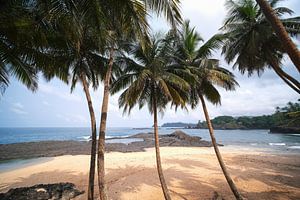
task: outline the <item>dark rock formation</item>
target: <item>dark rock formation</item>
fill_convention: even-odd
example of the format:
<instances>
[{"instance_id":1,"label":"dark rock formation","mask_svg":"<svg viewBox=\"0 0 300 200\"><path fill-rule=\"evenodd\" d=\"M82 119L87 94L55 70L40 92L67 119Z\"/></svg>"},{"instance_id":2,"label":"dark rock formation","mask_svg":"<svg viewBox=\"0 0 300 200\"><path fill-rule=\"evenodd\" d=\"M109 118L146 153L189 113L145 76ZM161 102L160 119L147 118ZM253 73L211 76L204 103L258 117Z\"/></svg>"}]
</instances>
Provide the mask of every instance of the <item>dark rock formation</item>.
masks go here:
<instances>
[{"instance_id":1,"label":"dark rock formation","mask_svg":"<svg viewBox=\"0 0 300 200\"><path fill-rule=\"evenodd\" d=\"M276 127L271 127L270 129L270 133L279 133L294 134L300 134L300 127L288 127L278 126Z\"/></svg>"},{"instance_id":2,"label":"dark rock formation","mask_svg":"<svg viewBox=\"0 0 300 200\"><path fill-rule=\"evenodd\" d=\"M69 200L75 197L84 193L85 192L77 190L73 183L57 183L55 184L43 184L35 185L30 187L26 187L11 189L8 192L4 193L0 193L0 199L3 200L50 200L48 199L55 200Z\"/></svg>"},{"instance_id":3,"label":"dark rock formation","mask_svg":"<svg viewBox=\"0 0 300 200\"><path fill-rule=\"evenodd\" d=\"M73 141L42 141L40 142L17 143L15 144L0 144L0 161L6 160L42 157L49 157L65 155L90 155L91 142ZM120 143L107 143L105 148L107 152L115 151L122 152L133 152L144 151L145 148L149 148L154 147L154 133L140 133L127 137L119 137L111 138L108 140L119 139L132 139L134 138L143 139L143 141L138 141L132 142L128 144ZM160 147L171 146L196 147L210 147L212 146L211 142L203 140L199 137L195 136L191 136L179 130L177 130L170 134L164 135L160 135Z\"/></svg>"}]
</instances>

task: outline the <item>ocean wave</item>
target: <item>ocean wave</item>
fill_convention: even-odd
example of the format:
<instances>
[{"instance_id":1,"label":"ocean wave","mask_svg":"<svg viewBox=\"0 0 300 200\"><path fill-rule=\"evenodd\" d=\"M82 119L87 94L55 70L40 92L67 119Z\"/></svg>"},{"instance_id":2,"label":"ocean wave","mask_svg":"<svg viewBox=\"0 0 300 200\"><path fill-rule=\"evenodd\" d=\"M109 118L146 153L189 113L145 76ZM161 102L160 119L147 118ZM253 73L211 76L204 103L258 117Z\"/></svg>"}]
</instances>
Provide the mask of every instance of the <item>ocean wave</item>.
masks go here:
<instances>
[{"instance_id":1,"label":"ocean wave","mask_svg":"<svg viewBox=\"0 0 300 200\"><path fill-rule=\"evenodd\" d=\"M80 139L80 141L90 141L91 140L91 136L81 136L76 138Z\"/></svg>"},{"instance_id":2,"label":"ocean wave","mask_svg":"<svg viewBox=\"0 0 300 200\"><path fill-rule=\"evenodd\" d=\"M274 146L285 146L287 144L283 143L269 143L269 145Z\"/></svg>"},{"instance_id":3,"label":"ocean wave","mask_svg":"<svg viewBox=\"0 0 300 200\"><path fill-rule=\"evenodd\" d=\"M287 147L290 149L300 149L300 146L289 146L291 147Z\"/></svg>"},{"instance_id":4,"label":"ocean wave","mask_svg":"<svg viewBox=\"0 0 300 200\"><path fill-rule=\"evenodd\" d=\"M290 134L288 135L295 136L299 136L300 138L300 134Z\"/></svg>"},{"instance_id":5,"label":"ocean wave","mask_svg":"<svg viewBox=\"0 0 300 200\"><path fill-rule=\"evenodd\" d=\"M91 141L92 137L91 139L91 136L87 136L86 135L77 137L80 141ZM128 135L124 135L120 136L108 136L104 137L107 139L116 138L114 137L121 138L126 138L130 136Z\"/></svg>"},{"instance_id":6,"label":"ocean wave","mask_svg":"<svg viewBox=\"0 0 300 200\"><path fill-rule=\"evenodd\" d=\"M258 143L251 143L250 145L254 146L258 145Z\"/></svg>"},{"instance_id":7,"label":"ocean wave","mask_svg":"<svg viewBox=\"0 0 300 200\"><path fill-rule=\"evenodd\" d=\"M120 136L107 136L105 137L106 139L117 138L115 137L120 138L126 138L130 136L131 135L124 135Z\"/></svg>"}]
</instances>

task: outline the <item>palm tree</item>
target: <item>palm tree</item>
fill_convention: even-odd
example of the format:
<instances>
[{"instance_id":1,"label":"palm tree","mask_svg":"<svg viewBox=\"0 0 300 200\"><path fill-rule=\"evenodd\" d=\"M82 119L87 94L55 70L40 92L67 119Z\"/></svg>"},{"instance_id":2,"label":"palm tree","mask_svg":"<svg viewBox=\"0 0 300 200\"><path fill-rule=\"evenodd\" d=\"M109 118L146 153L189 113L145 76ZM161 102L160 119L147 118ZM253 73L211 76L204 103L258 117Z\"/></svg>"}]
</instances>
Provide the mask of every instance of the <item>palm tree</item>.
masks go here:
<instances>
[{"instance_id":1,"label":"palm tree","mask_svg":"<svg viewBox=\"0 0 300 200\"><path fill-rule=\"evenodd\" d=\"M118 59L117 63L124 68L123 75L117 78L113 84L111 89L112 93L125 89L119 97L119 106L124 108L124 113L126 112L130 113L131 110L137 103L140 109L147 103L150 114L153 114L156 161L158 173L164 196L167 200L171 199L163 173L162 169L159 146L158 125L157 113L163 111L169 102L176 106L180 106L184 107L187 99L185 92L189 87L188 83L185 80L173 73L172 73L174 69L169 65L168 52L169 48L166 48L166 44L164 40L160 39L155 39L159 36L156 36L151 39L150 44L144 47L140 44L131 44L128 52L130 56L124 56Z\"/></svg>"},{"instance_id":2,"label":"palm tree","mask_svg":"<svg viewBox=\"0 0 300 200\"><path fill-rule=\"evenodd\" d=\"M148 34L148 25L146 17L150 11L155 11L158 15L163 14L174 27L181 21L181 17L179 7L180 0L147 0L139 1L129 0L99 1L93 1L96 15L95 18L97 22L99 22L98 26L100 29L100 22L109 33L109 41L107 47L108 63L105 77L104 78L104 86L99 133L98 146L98 157L97 161L98 171L98 180L100 199L105 200L107 199L104 176L105 174L104 161L106 125L109 97L110 81L112 74L112 68L114 64L114 60L120 49L120 37L122 42L128 40L128 38L137 38L142 42L144 46L148 39L144 40ZM106 19L103 24L101 21L101 16Z\"/></svg>"},{"instance_id":3,"label":"palm tree","mask_svg":"<svg viewBox=\"0 0 300 200\"><path fill-rule=\"evenodd\" d=\"M43 14L44 18L48 18L46 21L48 25L53 27L51 34L51 40L48 41L47 54L61 63L52 67L44 66L40 69L47 80L51 79L55 76L61 79L67 83L71 82L71 92L73 91L77 83L81 83L86 97L91 123L91 135L92 141L88 188L88 199L90 200L94 199L94 187L96 155L97 139L96 120L95 113L89 88L90 84L95 90L99 85L99 79L103 79L105 68L99 68L99 65L105 66L107 62L107 59L103 57L100 51L99 45L100 41L104 46L103 38L105 35L105 31L97 29L94 22L90 20L94 15L89 12L89 7L84 6L85 1L76 2L65 0L67 1L59 1L37 2L38 11ZM68 77L69 80L65 80L64 77Z\"/></svg>"},{"instance_id":4,"label":"palm tree","mask_svg":"<svg viewBox=\"0 0 300 200\"><path fill-rule=\"evenodd\" d=\"M300 94L300 83L294 78L281 69L281 62L285 49L278 37L274 32L271 26L259 8L259 6L252 0L245 0L237 2L230 0L226 4L228 9L228 13L224 25L221 29L226 37L223 47L222 52L225 56L226 61L229 63L235 61L234 67L237 67L243 73L248 72L249 76L256 72L260 75L266 67L272 68L278 75L285 82L293 89ZM297 36L300 32L299 26L300 22L299 18L295 17L296 18L281 19L288 33L292 36ZM277 7L275 8L277 1L273 0L271 5L272 5L277 16L280 17L285 14L292 14L293 11L284 7Z\"/></svg>"},{"instance_id":5,"label":"palm tree","mask_svg":"<svg viewBox=\"0 0 300 200\"><path fill-rule=\"evenodd\" d=\"M272 1L268 2L264 0L256 0L265 16L268 20L272 26L274 30L284 46L285 49L290 58L300 73L300 52L289 36L283 24L277 16L272 8L274 3L276 3L280 0Z\"/></svg>"},{"instance_id":6,"label":"palm tree","mask_svg":"<svg viewBox=\"0 0 300 200\"><path fill-rule=\"evenodd\" d=\"M105 66L106 60L99 55L96 37L94 27L89 24L84 13L84 10L80 10L80 3L76 7L76 12L71 12L72 14L71 18L67 20L71 26L72 25L73 30L77 37L73 37L69 39L67 53L65 57L65 62L69 64L68 66L69 70L68 70L71 75L71 92L74 89L78 81L81 82L86 98L88 106L90 116L91 126L91 154L89 174L88 191L88 200L94 200L94 184L96 164L96 151L97 141L96 118L92 100L89 89L89 85L92 85L95 90L99 85L99 78L101 78L101 72L99 69L99 65Z\"/></svg>"},{"instance_id":7,"label":"palm tree","mask_svg":"<svg viewBox=\"0 0 300 200\"><path fill-rule=\"evenodd\" d=\"M236 187L225 165L218 147L211 122L209 116L204 97L214 104L221 104L221 97L217 89L214 85L217 85L226 89L227 90L233 90L238 83L236 82L232 73L225 69L220 67L218 60L208 58L212 55L212 51L220 47L223 36L221 35L216 35L200 46L200 41L204 41L203 40L194 28L190 28L188 20L183 26L181 31L178 36L177 42L175 44L175 51L173 55L176 65L180 66L191 72L191 74L198 76L193 80L197 81L190 82L191 88L189 92L189 103L194 110L199 103L199 99L200 99L208 127L213 146L219 163L226 179L236 199L243 199Z\"/></svg>"}]
</instances>

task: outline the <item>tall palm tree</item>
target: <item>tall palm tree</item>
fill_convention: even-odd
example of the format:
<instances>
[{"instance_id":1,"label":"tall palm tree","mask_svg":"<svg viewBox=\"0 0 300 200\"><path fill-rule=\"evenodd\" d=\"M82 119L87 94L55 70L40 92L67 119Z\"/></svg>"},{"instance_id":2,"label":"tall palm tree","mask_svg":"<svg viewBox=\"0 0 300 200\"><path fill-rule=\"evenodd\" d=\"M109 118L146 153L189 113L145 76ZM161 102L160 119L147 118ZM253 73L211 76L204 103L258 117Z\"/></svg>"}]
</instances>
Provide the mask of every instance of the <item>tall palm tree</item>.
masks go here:
<instances>
[{"instance_id":1,"label":"tall palm tree","mask_svg":"<svg viewBox=\"0 0 300 200\"><path fill-rule=\"evenodd\" d=\"M114 64L114 60L120 49L120 40L128 40L128 38L137 38L142 42L144 47L147 40L145 42L144 39L148 34L148 25L146 17L151 11L155 11L158 15L163 14L174 27L181 21L181 17L179 7L180 0L145 0L141 1L131 0L125 0L102 1L94 0L92 5L94 6L96 15L96 20L99 24L103 25L110 35L106 53L108 57L108 63L105 77L104 78L104 87L101 111L98 145L98 157L97 161L98 171L98 180L100 199L103 200L107 199L104 176L105 174L104 161L106 125L109 97L110 81L112 74L112 68ZM105 19L103 24L101 21L101 16Z\"/></svg>"},{"instance_id":2,"label":"tall palm tree","mask_svg":"<svg viewBox=\"0 0 300 200\"><path fill-rule=\"evenodd\" d=\"M118 64L124 68L123 75L118 78L113 84L111 89L112 93L125 89L119 97L119 106L124 108L124 112L130 113L131 109L136 105L138 105L140 109L147 103L150 114L153 114L156 161L158 173L164 196L167 200L171 199L163 173L161 162L159 144L157 113L163 111L169 102L176 106L180 106L184 107L187 100L187 95L185 95L185 91L189 89L189 85L184 79L173 73L173 68L169 65L168 50L164 41L160 39L156 39L158 36L153 37L148 45L144 47L140 44L132 44L129 49L129 56L125 56L118 59Z\"/></svg>"},{"instance_id":3,"label":"tall palm tree","mask_svg":"<svg viewBox=\"0 0 300 200\"><path fill-rule=\"evenodd\" d=\"M89 174L88 189L88 194L87 196L89 200L94 200L94 184L96 164L97 129L96 128L96 118L92 100L90 93L89 87L91 84L95 90L99 85L99 78L104 74L101 74L103 70L99 69L99 65L105 66L106 60L99 53L97 43L97 38L94 26L88 23L87 17L85 14L85 10L81 10L80 2L74 7L69 7L68 9L71 16L67 18L67 23L71 25L70 30L74 33L75 37L68 38L68 48L62 50L67 52L65 56L65 61L68 65L68 70L71 76L71 92L74 89L78 81L81 83L86 97L89 112L90 116L91 126L91 154Z\"/></svg>"},{"instance_id":4,"label":"tall palm tree","mask_svg":"<svg viewBox=\"0 0 300 200\"><path fill-rule=\"evenodd\" d=\"M214 50L219 48L222 42L223 36L221 35L216 35L202 45L199 43L204 40L201 37L195 30L195 28L190 28L188 20L182 27L182 29L177 37L175 45L173 56L176 64L190 71L193 75L198 76L191 82L191 88L189 92L189 103L193 109L201 102L208 127L213 146L219 163L226 179L236 199L243 199L232 179L223 160L217 144L212 125L209 116L204 97L214 104L220 104L221 100L221 97L215 85L225 88L227 90L233 90L238 83L236 82L232 73L225 69L220 67L218 60L209 58Z\"/></svg>"},{"instance_id":5,"label":"tall palm tree","mask_svg":"<svg viewBox=\"0 0 300 200\"><path fill-rule=\"evenodd\" d=\"M234 66L238 68L242 73L248 72L249 76L256 72L259 74L263 72L266 67L271 68L293 89L300 94L300 83L293 77L281 69L281 62L283 55L285 52L284 46L281 42L257 4L256 4L254 0L249 0L235 1L229 0L225 3L228 9L228 13L224 25L221 29L226 37L223 47L222 52L225 56L226 61L229 63L235 61ZM276 7L277 0L272 0L272 6L276 15L280 18L290 36L297 36L300 32L300 19L297 17L294 18L282 19L283 14L292 14L293 11L284 7Z\"/></svg>"},{"instance_id":6,"label":"tall palm tree","mask_svg":"<svg viewBox=\"0 0 300 200\"><path fill-rule=\"evenodd\" d=\"M53 26L52 38L48 42L47 53L56 60L60 61L60 63L53 67L48 67L44 66L40 69L48 81L55 76L61 79L66 76L70 79L64 81L67 83L71 82L71 93L79 81L81 83L86 97L91 123L91 136L92 140L90 165L88 187L88 199L90 200L94 199L94 188L95 170L97 134L95 113L89 88L90 84L96 90L99 84L99 79L103 79L104 67L100 68L98 65L105 66L107 62L106 58L102 56L99 44L105 45L103 38L105 35L105 31L97 29L96 24L90 19L95 16L89 10L90 8L85 6L85 1L74 2L69 0L59 1L54 0L52 1L40 1L36 2L36 7L38 7L38 11L46 20L49 26Z\"/></svg>"},{"instance_id":7,"label":"tall palm tree","mask_svg":"<svg viewBox=\"0 0 300 200\"><path fill-rule=\"evenodd\" d=\"M281 0L278 0L274 1L274 0L269 2L265 0L256 0L265 16L268 20L272 26L274 30L284 46L285 49L287 53L299 72L300 72L300 52L289 36L287 31L285 29L284 25L276 15L273 9L272 10L273 5L272 4L276 3Z\"/></svg>"}]
</instances>

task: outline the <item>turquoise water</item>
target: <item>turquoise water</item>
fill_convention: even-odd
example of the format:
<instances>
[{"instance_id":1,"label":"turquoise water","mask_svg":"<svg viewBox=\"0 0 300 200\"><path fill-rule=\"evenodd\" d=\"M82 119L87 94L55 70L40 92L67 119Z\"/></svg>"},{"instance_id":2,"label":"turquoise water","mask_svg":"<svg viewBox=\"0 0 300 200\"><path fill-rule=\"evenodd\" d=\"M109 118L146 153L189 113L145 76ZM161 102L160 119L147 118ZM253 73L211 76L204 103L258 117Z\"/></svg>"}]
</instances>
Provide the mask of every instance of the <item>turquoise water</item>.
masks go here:
<instances>
[{"instance_id":1,"label":"turquoise water","mask_svg":"<svg viewBox=\"0 0 300 200\"><path fill-rule=\"evenodd\" d=\"M267 130L215 130L215 134L218 142L225 145L261 148L268 148L272 150L287 151L293 151L300 152L300 135L294 134L269 134ZM90 128L0 128L0 144L5 144L25 142L31 142L51 140L65 140L88 141L90 134ZM108 128L107 133L107 138L114 137L123 137L143 132L152 132L151 128L138 129L130 128ZM205 140L210 140L208 130L204 129L181 129L190 135L202 137ZM166 128L160 128L159 130L160 134L167 134L172 133L176 129ZM116 141L107 140L107 142L119 142L128 143L132 140L123 139Z\"/></svg>"}]
</instances>

